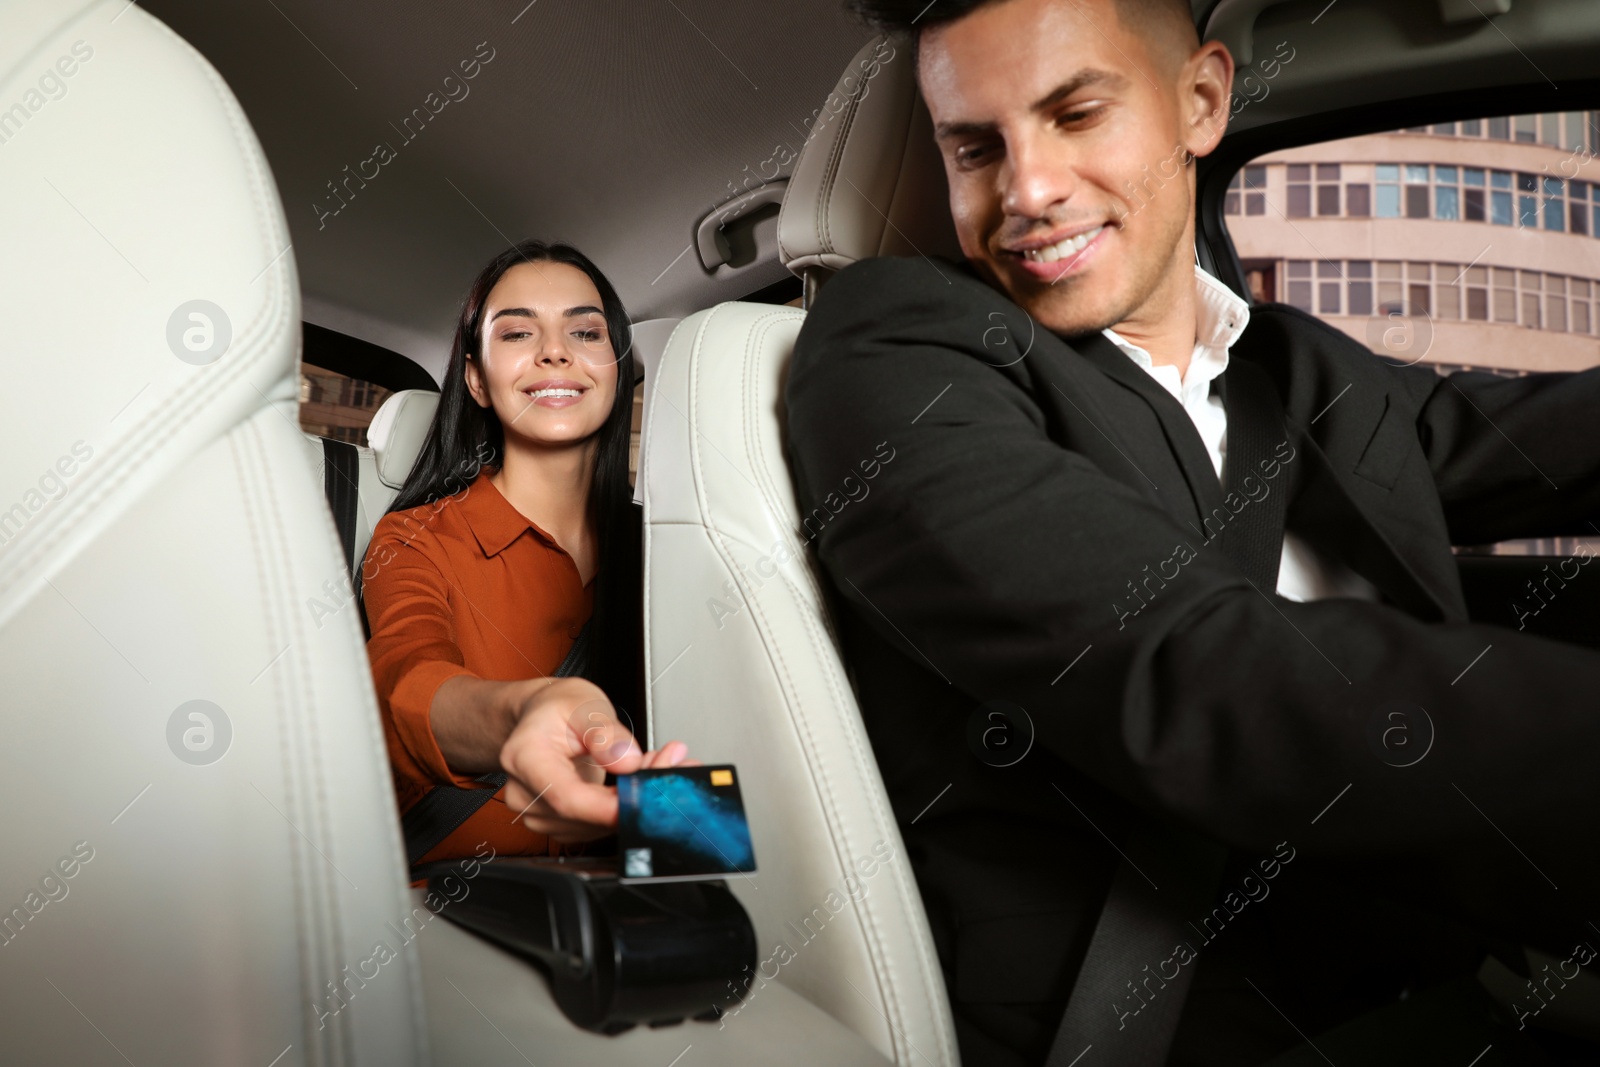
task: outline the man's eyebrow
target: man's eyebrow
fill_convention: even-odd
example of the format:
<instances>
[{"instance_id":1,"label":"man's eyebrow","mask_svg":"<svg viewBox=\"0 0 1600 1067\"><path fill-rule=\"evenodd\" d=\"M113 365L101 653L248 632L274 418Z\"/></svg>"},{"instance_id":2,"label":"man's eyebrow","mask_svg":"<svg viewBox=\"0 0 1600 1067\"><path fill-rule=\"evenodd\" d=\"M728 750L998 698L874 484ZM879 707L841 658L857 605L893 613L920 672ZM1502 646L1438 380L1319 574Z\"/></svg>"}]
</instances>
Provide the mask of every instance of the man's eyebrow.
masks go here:
<instances>
[{"instance_id":1,"label":"man's eyebrow","mask_svg":"<svg viewBox=\"0 0 1600 1067\"><path fill-rule=\"evenodd\" d=\"M1082 89L1094 85L1103 85L1111 89L1120 89L1129 83L1125 76L1111 71L1095 68L1084 68L1031 105L1029 110L1036 113L1048 110ZM937 124L934 137L939 140L991 133L997 128L994 122L955 122Z\"/></svg>"}]
</instances>

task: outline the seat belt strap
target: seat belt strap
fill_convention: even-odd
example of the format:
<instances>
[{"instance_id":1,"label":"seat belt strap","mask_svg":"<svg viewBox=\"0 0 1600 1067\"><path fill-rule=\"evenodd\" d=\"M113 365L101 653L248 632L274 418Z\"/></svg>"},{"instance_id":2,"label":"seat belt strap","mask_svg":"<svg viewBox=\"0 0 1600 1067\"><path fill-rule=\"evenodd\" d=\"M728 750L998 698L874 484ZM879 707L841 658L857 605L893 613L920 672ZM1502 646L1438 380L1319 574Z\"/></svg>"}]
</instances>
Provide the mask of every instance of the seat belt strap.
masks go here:
<instances>
[{"instance_id":1,"label":"seat belt strap","mask_svg":"<svg viewBox=\"0 0 1600 1067\"><path fill-rule=\"evenodd\" d=\"M335 522L347 570L353 582L355 566L354 554L358 502L359 454L355 445L323 437L324 471L324 492Z\"/></svg>"},{"instance_id":2,"label":"seat belt strap","mask_svg":"<svg viewBox=\"0 0 1600 1067\"><path fill-rule=\"evenodd\" d=\"M504 772L488 772L475 779L485 788L466 789L451 785L436 786L402 815L402 829L406 847L408 865L415 866L419 860L450 835L491 799L508 780ZM582 676L589 666L588 650L590 625L586 623L565 658L555 672L554 677Z\"/></svg>"},{"instance_id":3,"label":"seat belt strap","mask_svg":"<svg viewBox=\"0 0 1600 1067\"><path fill-rule=\"evenodd\" d=\"M1282 403L1266 372L1235 353L1226 372L1216 381L1227 411L1227 456L1223 471L1224 490L1250 502L1231 521L1222 538L1222 550L1244 571L1261 593L1270 596L1276 591L1285 531L1286 515L1302 464L1280 462L1275 449L1290 442ZM1247 477L1253 478L1257 488L1267 486L1267 495L1254 499L1243 484ZM1280 477L1265 477L1276 466Z\"/></svg>"},{"instance_id":4,"label":"seat belt strap","mask_svg":"<svg viewBox=\"0 0 1600 1067\"><path fill-rule=\"evenodd\" d=\"M1228 851L1215 842L1143 817L1123 842L1124 857L1117 868L1045 1067L1108 1065L1119 1067L1163 1067L1184 1001L1197 966L1194 960L1200 949L1187 920L1209 912Z\"/></svg>"},{"instance_id":5,"label":"seat belt strap","mask_svg":"<svg viewBox=\"0 0 1600 1067\"><path fill-rule=\"evenodd\" d=\"M1227 858L1227 849L1214 841L1165 825L1141 812L1123 845L1123 852L1045 1067L1090 1067L1096 1063L1125 1067L1163 1067L1197 963L1189 918L1209 914ZM1222 536L1222 549L1267 597L1275 594L1283 541L1285 518L1299 470L1291 464L1282 479L1266 479L1279 443L1289 440L1283 405L1265 371L1234 353L1224 375L1215 381L1228 413L1228 453L1223 472L1224 489L1247 499L1242 483L1248 475L1271 488L1240 511Z\"/></svg>"}]
</instances>

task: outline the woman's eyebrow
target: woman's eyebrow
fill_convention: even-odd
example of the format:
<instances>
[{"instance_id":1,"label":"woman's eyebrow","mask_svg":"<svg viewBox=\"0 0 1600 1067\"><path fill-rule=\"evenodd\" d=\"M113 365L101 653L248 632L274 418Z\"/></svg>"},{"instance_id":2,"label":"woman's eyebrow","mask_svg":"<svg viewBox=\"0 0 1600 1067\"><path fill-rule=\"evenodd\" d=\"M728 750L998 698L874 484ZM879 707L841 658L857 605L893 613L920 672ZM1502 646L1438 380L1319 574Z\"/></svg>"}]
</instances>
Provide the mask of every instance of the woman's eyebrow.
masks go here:
<instances>
[{"instance_id":1,"label":"woman's eyebrow","mask_svg":"<svg viewBox=\"0 0 1600 1067\"><path fill-rule=\"evenodd\" d=\"M590 305L585 305L567 309L564 316L569 318L585 314L603 314L603 310L598 307Z\"/></svg>"},{"instance_id":2,"label":"woman's eyebrow","mask_svg":"<svg viewBox=\"0 0 1600 1067\"><path fill-rule=\"evenodd\" d=\"M491 323L504 316L511 315L532 318L536 318L534 312L527 308L519 307L505 308L498 311L491 318Z\"/></svg>"}]
</instances>

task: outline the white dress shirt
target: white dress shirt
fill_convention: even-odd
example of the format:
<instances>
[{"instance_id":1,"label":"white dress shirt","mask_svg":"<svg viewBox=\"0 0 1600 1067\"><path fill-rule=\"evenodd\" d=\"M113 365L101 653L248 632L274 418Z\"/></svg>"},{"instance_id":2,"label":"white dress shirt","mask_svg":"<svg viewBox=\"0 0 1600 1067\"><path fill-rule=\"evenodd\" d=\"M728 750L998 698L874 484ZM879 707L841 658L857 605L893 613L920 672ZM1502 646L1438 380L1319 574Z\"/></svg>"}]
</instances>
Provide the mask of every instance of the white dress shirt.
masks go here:
<instances>
[{"instance_id":1,"label":"white dress shirt","mask_svg":"<svg viewBox=\"0 0 1600 1067\"><path fill-rule=\"evenodd\" d=\"M1175 365L1154 363L1149 353L1107 328L1102 333L1178 400L1195 425L1220 480L1227 448L1227 420L1222 398L1211 394L1211 382L1228 368L1229 349L1249 323L1249 304L1196 264L1196 341L1186 373L1181 378ZM1318 551L1293 533L1285 533L1276 593L1297 602L1339 595L1374 600L1379 597L1374 586L1343 563Z\"/></svg>"}]
</instances>

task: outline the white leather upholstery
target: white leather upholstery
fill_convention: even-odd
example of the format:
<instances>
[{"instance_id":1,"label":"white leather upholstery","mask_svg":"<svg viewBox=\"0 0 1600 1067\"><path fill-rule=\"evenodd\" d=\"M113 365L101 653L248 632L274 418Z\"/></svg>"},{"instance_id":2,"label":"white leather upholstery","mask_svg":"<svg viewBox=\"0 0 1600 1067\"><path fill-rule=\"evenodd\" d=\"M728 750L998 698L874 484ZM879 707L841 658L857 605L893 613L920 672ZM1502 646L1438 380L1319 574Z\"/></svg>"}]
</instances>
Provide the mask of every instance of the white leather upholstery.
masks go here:
<instances>
[{"instance_id":1,"label":"white leather upholstery","mask_svg":"<svg viewBox=\"0 0 1600 1067\"><path fill-rule=\"evenodd\" d=\"M368 427L367 436L379 479L392 490L400 489L417 460L440 400L440 393L428 390L410 389L395 392L380 405Z\"/></svg>"},{"instance_id":2,"label":"white leather upholstery","mask_svg":"<svg viewBox=\"0 0 1600 1067\"><path fill-rule=\"evenodd\" d=\"M902 1067L955 1065L957 1053L945 991L916 885L833 636L800 524L781 439L781 394L789 357L804 314L792 308L733 303L697 313L679 325L657 370L645 442L646 600L650 730L653 739L683 738L693 754L710 762L731 762L740 767L759 871L729 882L756 923L765 975L796 991L862 1035ZM762 1017L759 999L736 1018Z\"/></svg>"},{"instance_id":3,"label":"white leather upholstery","mask_svg":"<svg viewBox=\"0 0 1600 1067\"><path fill-rule=\"evenodd\" d=\"M943 255L960 258L959 246L949 214L948 192L941 158L932 140L931 119L916 87L909 44L880 36L862 48L826 101L794 166L779 219L779 250L790 269L799 275L814 267L834 272L858 260L883 255Z\"/></svg>"},{"instance_id":4,"label":"white leather upholstery","mask_svg":"<svg viewBox=\"0 0 1600 1067\"><path fill-rule=\"evenodd\" d=\"M0 252L0 344L8 371L0 399L0 673L5 741L0 778L0 917L11 919L0 948L0 1062L39 1063L410 1065L428 1061L415 952L384 925L409 913L393 792L357 620L342 604L319 616L309 601L349 594L334 533L296 416L299 296L285 220L259 145L225 84L194 50L128 0L11 0L0 8L0 194L6 221ZM349 980L342 1010L318 1012L339 980ZM371 970L378 941L397 954Z\"/></svg>"}]
</instances>

